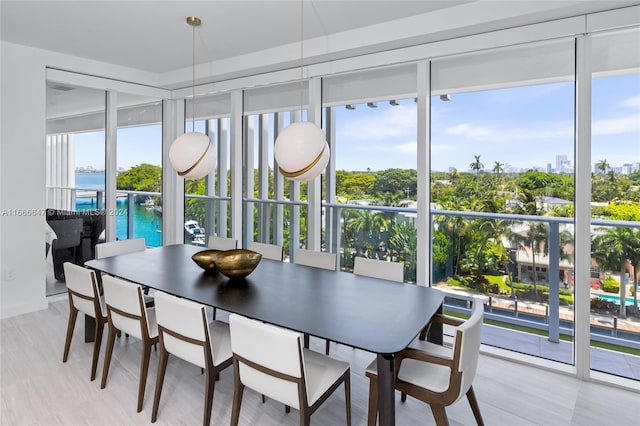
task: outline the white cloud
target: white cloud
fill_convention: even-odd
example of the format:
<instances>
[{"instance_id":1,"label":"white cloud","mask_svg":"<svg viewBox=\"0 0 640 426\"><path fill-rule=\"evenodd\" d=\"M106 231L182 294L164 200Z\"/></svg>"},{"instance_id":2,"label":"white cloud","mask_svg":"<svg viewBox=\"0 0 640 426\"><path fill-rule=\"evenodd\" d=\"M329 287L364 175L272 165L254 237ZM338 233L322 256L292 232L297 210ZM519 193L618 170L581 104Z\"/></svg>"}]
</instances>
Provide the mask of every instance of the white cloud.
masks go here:
<instances>
[{"instance_id":1,"label":"white cloud","mask_svg":"<svg viewBox=\"0 0 640 426\"><path fill-rule=\"evenodd\" d=\"M640 95L639 95L626 99L621 102L621 105L625 107L636 108L640 108Z\"/></svg>"},{"instance_id":2,"label":"white cloud","mask_svg":"<svg viewBox=\"0 0 640 426\"><path fill-rule=\"evenodd\" d=\"M344 136L350 139L372 141L384 140L393 137L400 137L410 135L414 135L417 127L417 119L414 107L400 105L384 112L368 114L367 116L360 119L349 121L344 130Z\"/></svg>"},{"instance_id":3,"label":"white cloud","mask_svg":"<svg viewBox=\"0 0 640 426\"><path fill-rule=\"evenodd\" d=\"M573 123L563 123L559 122L550 124L546 123L537 123L535 127L528 128L523 126L515 128L495 128L484 126L478 126L468 123L464 123L449 127L444 130L445 135L460 136L467 139L481 141L499 142L510 141L514 141L550 139L564 138L573 135Z\"/></svg>"},{"instance_id":4,"label":"white cloud","mask_svg":"<svg viewBox=\"0 0 640 426\"><path fill-rule=\"evenodd\" d=\"M592 134L597 135L604 135L619 134L631 132L636 132L640 131L640 113L636 113L625 116L616 118L597 120L592 123ZM640 103L640 96L637 98Z\"/></svg>"}]
</instances>

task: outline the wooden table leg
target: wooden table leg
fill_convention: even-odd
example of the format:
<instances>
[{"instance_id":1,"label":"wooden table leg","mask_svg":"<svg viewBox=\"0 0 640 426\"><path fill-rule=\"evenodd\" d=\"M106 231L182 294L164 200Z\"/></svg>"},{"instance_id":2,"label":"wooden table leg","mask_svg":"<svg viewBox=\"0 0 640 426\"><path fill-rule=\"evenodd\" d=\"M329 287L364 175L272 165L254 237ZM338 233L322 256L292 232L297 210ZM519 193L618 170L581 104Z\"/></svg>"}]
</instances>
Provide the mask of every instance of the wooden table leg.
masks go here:
<instances>
[{"instance_id":1,"label":"wooden table leg","mask_svg":"<svg viewBox=\"0 0 640 426\"><path fill-rule=\"evenodd\" d=\"M377 354L378 390L378 399L379 421L379 426L395 426L395 404L394 381L395 355L389 355Z\"/></svg>"}]
</instances>

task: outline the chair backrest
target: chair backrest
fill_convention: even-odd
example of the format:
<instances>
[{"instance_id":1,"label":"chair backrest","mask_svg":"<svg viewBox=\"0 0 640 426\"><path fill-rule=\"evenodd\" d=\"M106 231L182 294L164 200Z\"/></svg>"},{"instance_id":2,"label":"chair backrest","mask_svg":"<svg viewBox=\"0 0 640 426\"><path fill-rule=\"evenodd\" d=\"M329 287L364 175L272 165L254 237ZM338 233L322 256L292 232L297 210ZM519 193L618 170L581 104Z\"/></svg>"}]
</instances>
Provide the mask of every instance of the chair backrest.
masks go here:
<instances>
[{"instance_id":1,"label":"chair backrest","mask_svg":"<svg viewBox=\"0 0 640 426\"><path fill-rule=\"evenodd\" d=\"M173 296L157 290L154 296L157 323L163 344L168 352L202 368L206 368L206 357L210 356L213 362L213 355L211 349L207 315L205 306L195 302Z\"/></svg>"},{"instance_id":2,"label":"chair backrest","mask_svg":"<svg viewBox=\"0 0 640 426\"><path fill-rule=\"evenodd\" d=\"M102 280L105 300L111 320L116 328L128 334L138 338L149 337L149 326L146 314L146 309L141 286L115 277L104 274Z\"/></svg>"},{"instance_id":3,"label":"chair backrest","mask_svg":"<svg viewBox=\"0 0 640 426\"><path fill-rule=\"evenodd\" d=\"M353 272L354 274L400 282L404 282L404 264L397 262L391 262L380 260L361 257L355 257Z\"/></svg>"},{"instance_id":4,"label":"chair backrest","mask_svg":"<svg viewBox=\"0 0 640 426\"><path fill-rule=\"evenodd\" d=\"M95 257L98 259L134 252L143 251L146 249L146 242L144 238L135 238L133 239L120 240L96 244L95 249Z\"/></svg>"},{"instance_id":5,"label":"chair backrest","mask_svg":"<svg viewBox=\"0 0 640 426\"><path fill-rule=\"evenodd\" d=\"M80 245L83 228L83 218L78 218L76 219L52 220L48 222L50 227L54 231L56 238L52 243L52 249L61 249L75 247Z\"/></svg>"},{"instance_id":6,"label":"chair backrest","mask_svg":"<svg viewBox=\"0 0 640 426\"><path fill-rule=\"evenodd\" d=\"M105 312L102 311L100 300L100 294L98 288L95 271L66 261L63 266L65 274L65 283L69 291L69 295L75 308L84 313L94 318L98 315L104 316ZM100 309L99 313L96 309Z\"/></svg>"},{"instance_id":7,"label":"chair backrest","mask_svg":"<svg viewBox=\"0 0 640 426\"><path fill-rule=\"evenodd\" d=\"M283 247L279 245L267 244L253 241L255 242L249 242L248 249L259 253L265 258L273 260L283 261Z\"/></svg>"},{"instance_id":8,"label":"chair backrest","mask_svg":"<svg viewBox=\"0 0 640 426\"><path fill-rule=\"evenodd\" d=\"M239 361L239 378L244 385L262 394L295 408L299 409L299 390L298 383L274 376L277 374L299 379L303 377L302 347L299 333L254 320L232 313L229 318L232 352ZM254 365L250 366L244 360Z\"/></svg>"},{"instance_id":9,"label":"chair backrest","mask_svg":"<svg viewBox=\"0 0 640 426\"><path fill-rule=\"evenodd\" d=\"M474 299L470 318L456 328L456 334L454 338L454 354L459 353L457 369L462 374L459 398L465 395L471 386L476 373L478 360L480 352L481 338L484 310L484 305L482 301L478 299Z\"/></svg>"},{"instance_id":10,"label":"chair backrest","mask_svg":"<svg viewBox=\"0 0 640 426\"><path fill-rule=\"evenodd\" d=\"M209 236L208 243L208 248L212 249L223 250L229 250L237 248L237 240L233 238L221 237L215 236L211 235L213 236Z\"/></svg>"},{"instance_id":11,"label":"chair backrest","mask_svg":"<svg viewBox=\"0 0 640 426\"><path fill-rule=\"evenodd\" d=\"M298 249L296 253L295 264L303 265L330 270L336 270L337 256L335 253L331 253L315 251L303 249Z\"/></svg>"}]
</instances>

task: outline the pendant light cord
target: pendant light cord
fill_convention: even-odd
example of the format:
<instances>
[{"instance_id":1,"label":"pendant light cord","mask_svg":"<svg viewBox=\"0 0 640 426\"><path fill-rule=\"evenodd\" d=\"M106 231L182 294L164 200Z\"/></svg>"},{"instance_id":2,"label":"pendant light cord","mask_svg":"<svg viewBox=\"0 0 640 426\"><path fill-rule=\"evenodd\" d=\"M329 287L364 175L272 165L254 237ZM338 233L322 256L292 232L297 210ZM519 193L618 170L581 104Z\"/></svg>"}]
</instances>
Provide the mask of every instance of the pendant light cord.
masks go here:
<instances>
[{"instance_id":1,"label":"pendant light cord","mask_svg":"<svg viewBox=\"0 0 640 426\"><path fill-rule=\"evenodd\" d=\"M196 32L195 25L191 27L193 28L192 35L192 132L195 132L195 115L196 117L195 108L195 30Z\"/></svg>"},{"instance_id":2,"label":"pendant light cord","mask_svg":"<svg viewBox=\"0 0 640 426\"><path fill-rule=\"evenodd\" d=\"M303 93L304 87L303 82L304 76L303 77L304 56L304 0L301 0L300 5L300 41L301 39L300 46L300 112L301 114L300 121L303 121L303 116L302 118L303 110Z\"/></svg>"}]
</instances>

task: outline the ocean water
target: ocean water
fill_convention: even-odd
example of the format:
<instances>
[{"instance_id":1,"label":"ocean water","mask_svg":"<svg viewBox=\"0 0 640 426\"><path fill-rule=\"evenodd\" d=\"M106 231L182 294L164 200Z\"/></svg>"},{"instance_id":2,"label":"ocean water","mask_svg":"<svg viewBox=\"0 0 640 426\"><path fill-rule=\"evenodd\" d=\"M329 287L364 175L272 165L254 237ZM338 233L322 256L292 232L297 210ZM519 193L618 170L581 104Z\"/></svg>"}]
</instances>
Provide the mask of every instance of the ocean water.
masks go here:
<instances>
[{"instance_id":1,"label":"ocean water","mask_svg":"<svg viewBox=\"0 0 640 426\"><path fill-rule=\"evenodd\" d=\"M147 246L157 247L162 245L162 216L160 212L154 209L141 204L145 201L146 197L137 196L133 208L133 238L145 238ZM127 197L118 197L116 201L116 235L117 239L127 239L128 231L128 201ZM105 178L104 173L82 173L76 172L76 188L84 190L100 190L104 191L105 185ZM85 198L77 197L76 202L76 210L80 211L96 209L96 197L95 196Z\"/></svg>"}]
</instances>

